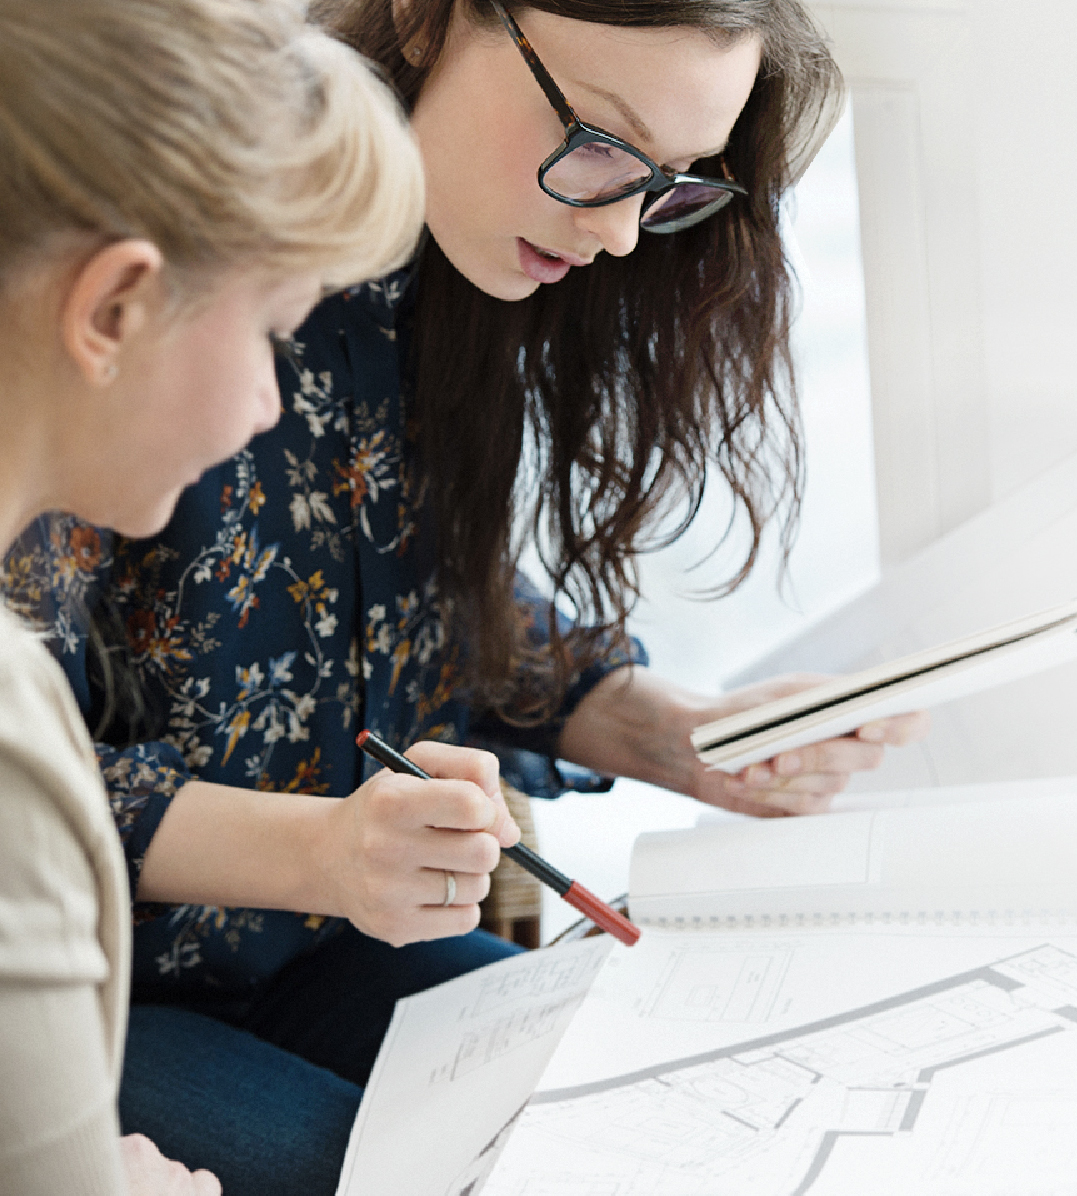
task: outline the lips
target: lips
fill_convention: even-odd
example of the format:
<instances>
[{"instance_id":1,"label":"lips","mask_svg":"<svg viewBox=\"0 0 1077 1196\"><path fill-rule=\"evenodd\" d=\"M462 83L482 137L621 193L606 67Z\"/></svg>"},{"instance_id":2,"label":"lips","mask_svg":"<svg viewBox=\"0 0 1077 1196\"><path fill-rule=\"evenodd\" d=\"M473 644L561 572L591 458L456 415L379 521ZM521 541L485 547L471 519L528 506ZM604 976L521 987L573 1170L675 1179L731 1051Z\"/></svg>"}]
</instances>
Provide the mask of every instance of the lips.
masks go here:
<instances>
[{"instance_id":1,"label":"lips","mask_svg":"<svg viewBox=\"0 0 1077 1196\"><path fill-rule=\"evenodd\" d=\"M540 284L555 283L564 278L570 268L589 264L588 260L572 255L563 255L537 247L522 238L517 238L518 253L521 268L527 277Z\"/></svg>"}]
</instances>

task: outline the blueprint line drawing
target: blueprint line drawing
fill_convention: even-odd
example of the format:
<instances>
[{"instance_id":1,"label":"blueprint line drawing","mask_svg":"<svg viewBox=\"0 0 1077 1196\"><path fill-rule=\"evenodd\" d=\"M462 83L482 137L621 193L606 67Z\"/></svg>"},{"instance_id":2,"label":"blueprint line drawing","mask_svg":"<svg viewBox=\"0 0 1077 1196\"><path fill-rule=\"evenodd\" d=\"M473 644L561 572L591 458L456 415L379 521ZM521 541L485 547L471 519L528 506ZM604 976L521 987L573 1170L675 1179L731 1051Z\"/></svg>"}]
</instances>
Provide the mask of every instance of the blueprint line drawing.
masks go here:
<instances>
[{"instance_id":1,"label":"blueprint line drawing","mask_svg":"<svg viewBox=\"0 0 1077 1196\"><path fill-rule=\"evenodd\" d=\"M1042 1045L1077 1050L1077 955L1047 942L985 965L816 1022L590 1084L542 1092L533 1097L505 1157L486 1190L489 1196L770 1196L804 1196L827 1185L836 1156L849 1144L891 1143L915 1138L929 1106L934 1109L931 1138L921 1160L932 1186L905 1190L958 1192L1019 1191L992 1185L988 1166L995 1144L1010 1135L1020 1150L1030 1140L1026 1193L1077 1191L1077 1145L1070 1147L1077 1110L1077 1074L1069 1088L1032 1092L1002 1083L993 1091L957 1091L948 1082L984 1060L1022 1076L1022 1052ZM1067 1167L1068 1185L1059 1185L1056 1177Z\"/></svg>"},{"instance_id":2,"label":"blueprint line drawing","mask_svg":"<svg viewBox=\"0 0 1077 1196\"><path fill-rule=\"evenodd\" d=\"M352 1129L337 1188L337 1196L478 1196L567 1027L615 944L609 937L563 944L506 958L398 1001Z\"/></svg>"},{"instance_id":3,"label":"blueprint line drawing","mask_svg":"<svg viewBox=\"0 0 1077 1196\"><path fill-rule=\"evenodd\" d=\"M525 1044L552 1033L558 1028L562 1015L566 1009L578 1003L574 998L568 998L533 1008L526 1008L510 1013L476 1029L465 1029L447 1078L457 1080L475 1069L485 1066ZM433 1079L446 1078L445 1073L434 1073Z\"/></svg>"},{"instance_id":4,"label":"blueprint line drawing","mask_svg":"<svg viewBox=\"0 0 1077 1196\"><path fill-rule=\"evenodd\" d=\"M581 989L595 973L595 963L578 957L564 958L555 955L550 959L537 952L532 966L518 968L510 972L495 969L489 977L483 977L473 1004L464 1013L459 1028L459 1041L450 1063L432 1072L430 1082L457 1080L475 1070L488 1065L524 1045L554 1032L561 1023L565 1011L578 1002Z\"/></svg>"},{"instance_id":5,"label":"blueprint line drawing","mask_svg":"<svg viewBox=\"0 0 1077 1196\"><path fill-rule=\"evenodd\" d=\"M493 1169L504 1148L509 1136L526 1107L526 1103L519 1107L509 1120L505 1123L482 1149L461 1175L454 1178L447 1191L445 1196L473 1196L479 1192Z\"/></svg>"},{"instance_id":6,"label":"blueprint line drawing","mask_svg":"<svg viewBox=\"0 0 1077 1196\"><path fill-rule=\"evenodd\" d=\"M684 951L672 953L640 1010L642 1016L697 1022L766 1022L770 1018L792 959L792 950L728 951L717 948L705 953Z\"/></svg>"},{"instance_id":7,"label":"blueprint line drawing","mask_svg":"<svg viewBox=\"0 0 1077 1196\"><path fill-rule=\"evenodd\" d=\"M582 978L592 974L595 969L589 960L579 957L546 956L537 951L531 958L531 966L520 967L512 971L497 971L488 978L484 978L470 1016L481 1017L522 999L532 1000L542 996L557 996L578 990Z\"/></svg>"}]
</instances>

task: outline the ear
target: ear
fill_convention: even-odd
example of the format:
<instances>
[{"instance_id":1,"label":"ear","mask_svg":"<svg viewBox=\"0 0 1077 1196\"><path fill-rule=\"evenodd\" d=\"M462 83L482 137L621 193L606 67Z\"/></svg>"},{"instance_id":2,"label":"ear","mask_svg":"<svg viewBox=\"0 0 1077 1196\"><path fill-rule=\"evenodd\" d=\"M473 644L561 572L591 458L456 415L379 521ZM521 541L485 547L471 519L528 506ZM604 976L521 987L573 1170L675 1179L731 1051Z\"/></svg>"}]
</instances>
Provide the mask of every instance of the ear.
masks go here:
<instances>
[{"instance_id":1,"label":"ear","mask_svg":"<svg viewBox=\"0 0 1077 1196\"><path fill-rule=\"evenodd\" d=\"M146 323L155 300L159 300L158 284L164 263L163 255L153 243L138 238L112 243L97 252L79 268L68 287L61 311L61 334L64 347L78 370L89 384L98 387L107 386L118 374L120 353Z\"/></svg>"}]
</instances>

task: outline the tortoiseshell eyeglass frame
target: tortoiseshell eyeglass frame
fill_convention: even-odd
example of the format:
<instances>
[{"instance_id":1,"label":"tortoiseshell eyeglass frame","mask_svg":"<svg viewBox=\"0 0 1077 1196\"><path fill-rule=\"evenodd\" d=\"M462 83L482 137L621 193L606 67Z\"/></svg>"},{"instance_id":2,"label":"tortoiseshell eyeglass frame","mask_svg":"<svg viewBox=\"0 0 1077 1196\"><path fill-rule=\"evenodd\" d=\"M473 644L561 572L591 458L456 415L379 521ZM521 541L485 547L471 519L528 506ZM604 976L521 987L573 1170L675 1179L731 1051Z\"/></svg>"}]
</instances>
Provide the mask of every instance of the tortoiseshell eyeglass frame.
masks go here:
<instances>
[{"instance_id":1,"label":"tortoiseshell eyeglass frame","mask_svg":"<svg viewBox=\"0 0 1077 1196\"><path fill-rule=\"evenodd\" d=\"M671 171L619 137L580 119L543 64L514 19L498 0L489 0L564 128L564 141L539 166L537 177L540 188L553 199L573 207L586 208L606 206L642 193L650 193L640 212L641 229L655 233L669 233L698 223L728 204L736 195L748 195L747 190L733 179L723 157L721 162L724 178L720 179ZM623 192L594 199L577 199L560 194L546 182L549 171L568 154L590 142L610 145L635 158L649 169L649 176L627 186ZM660 196L675 187L684 185L703 187L716 191L714 200L678 218L665 222L647 223L647 210Z\"/></svg>"}]
</instances>

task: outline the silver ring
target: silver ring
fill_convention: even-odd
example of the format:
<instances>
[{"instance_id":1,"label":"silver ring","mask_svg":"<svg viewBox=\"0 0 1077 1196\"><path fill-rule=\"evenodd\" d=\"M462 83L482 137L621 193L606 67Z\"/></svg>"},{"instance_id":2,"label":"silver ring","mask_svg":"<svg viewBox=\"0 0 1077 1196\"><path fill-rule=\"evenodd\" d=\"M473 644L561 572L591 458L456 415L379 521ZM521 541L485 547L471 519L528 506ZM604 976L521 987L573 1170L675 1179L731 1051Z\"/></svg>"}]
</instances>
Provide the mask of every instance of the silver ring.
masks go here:
<instances>
[{"instance_id":1,"label":"silver ring","mask_svg":"<svg viewBox=\"0 0 1077 1196\"><path fill-rule=\"evenodd\" d=\"M454 905L456 894L456 878L452 871L444 870L445 882L445 897L443 903L444 908Z\"/></svg>"}]
</instances>

